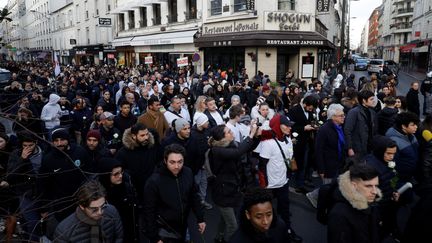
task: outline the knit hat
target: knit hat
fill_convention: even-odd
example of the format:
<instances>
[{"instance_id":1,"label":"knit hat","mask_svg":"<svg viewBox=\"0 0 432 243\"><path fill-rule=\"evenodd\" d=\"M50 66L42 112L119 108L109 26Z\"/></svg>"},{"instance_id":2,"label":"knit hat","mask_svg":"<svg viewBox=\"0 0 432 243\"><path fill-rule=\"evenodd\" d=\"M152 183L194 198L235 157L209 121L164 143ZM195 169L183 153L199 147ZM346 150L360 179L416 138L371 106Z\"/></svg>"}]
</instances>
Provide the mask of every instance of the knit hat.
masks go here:
<instances>
[{"instance_id":1,"label":"knit hat","mask_svg":"<svg viewBox=\"0 0 432 243\"><path fill-rule=\"evenodd\" d=\"M243 123L250 124L251 120L251 119L250 115L244 115L240 117L240 119L239 123Z\"/></svg>"},{"instance_id":2,"label":"knit hat","mask_svg":"<svg viewBox=\"0 0 432 243\"><path fill-rule=\"evenodd\" d=\"M196 122L197 126L203 126L208 120L208 119L207 115L202 114L198 116Z\"/></svg>"},{"instance_id":3,"label":"knit hat","mask_svg":"<svg viewBox=\"0 0 432 243\"><path fill-rule=\"evenodd\" d=\"M185 119L181 118L179 118L174 121L174 126L175 130L177 133L187 125L189 125L189 121L188 123Z\"/></svg>"},{"instance_id":4,"label":"knit hat","mask_svg":"<svg viewBox=\"0 0 432 243\"><path fill-rule=\"evenodd\" d=\"M256 105L258 106L262 104L261 103L265 102L265 97L261 96L257 99Z\"/></svg>"},{"instance_id":5,"label":"knit hat","mask_svg":"<svg viewBox=\"0 0 432 243\"><path fill-rule=\"evenodd\" d=\"M262 90L263 92L271 90L270 89L270 87L269 86L265 84L264 86L263 84Z\"/></svg>"},{"instance_id":6,"label":"knit hat","mask_svg":"<svg viewBox=\"0 0 432 243\"><path fill-rule=\"evenodd\" d=\"M87 134L86 139L88 139L90 137L96 138L99 142L101 139L101 135L99 131L100 130L90 130Z\"/></svg>"},{"instance_id":7,"label":"knit hat","mask_svg":"<svg viewBox=\"0 0 432 243\"><path fill-rule=\"evenodd\" d=\"M287 116L283 115L281 115L280 118L280 123L281 125L285 125L291 127L296 123L292 121L287 118Z\"/></svg>"},{"instance_id":8,"label":"knit hat","mask_svg":"<svg viewBox=\"0 0 432 243\"><path fill-rule=\"evenodd\" d=\"M69 140L70 138L69 132L66 129L62 128L56 128L58 129L54 129L51 134L52 140L54 140L58 138L65 139L65 140Z\"/></svg>"}]
</instances>

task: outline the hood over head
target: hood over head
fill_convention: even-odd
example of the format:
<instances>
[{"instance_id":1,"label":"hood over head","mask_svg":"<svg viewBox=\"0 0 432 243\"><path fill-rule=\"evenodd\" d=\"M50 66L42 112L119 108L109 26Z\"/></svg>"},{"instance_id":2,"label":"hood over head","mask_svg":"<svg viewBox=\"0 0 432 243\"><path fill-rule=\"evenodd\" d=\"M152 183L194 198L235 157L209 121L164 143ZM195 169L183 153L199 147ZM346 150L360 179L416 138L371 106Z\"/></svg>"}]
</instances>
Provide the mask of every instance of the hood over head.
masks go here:
<instances>
[{"instance_id":1,"label":"hood over head","mask_svg":"<svg viewBox=\"0 0 432 243\"><path fill-rule=\"evenodd\" d=\"M50 105L54 105L58 103L60 99L60 98L61 97L56 94L50 94L48 104Z\"/></svg>"},{"instance_id":2,"label":"hood over head","mask_svg":"<svg viewBox=\"0 0 432 243\"><path fill-rule=\"evenodd\" d=\"M395 147L397 146L395 142L391 139L388 137L380 135L378 135L373 138L373 153L375 157L382 161L384 153L388 147L389 148Z\"/></svg>"}]
</instances>

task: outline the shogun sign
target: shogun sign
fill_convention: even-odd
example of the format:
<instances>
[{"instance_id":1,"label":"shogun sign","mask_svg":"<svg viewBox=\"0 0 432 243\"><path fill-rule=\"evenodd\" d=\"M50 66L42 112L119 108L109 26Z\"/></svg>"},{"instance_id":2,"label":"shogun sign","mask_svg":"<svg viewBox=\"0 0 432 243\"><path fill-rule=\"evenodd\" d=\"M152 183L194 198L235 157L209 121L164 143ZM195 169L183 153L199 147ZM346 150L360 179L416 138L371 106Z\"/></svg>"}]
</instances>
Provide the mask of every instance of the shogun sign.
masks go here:
<instances>
[{"instance_id":1,"label":"shogun sign","mask_svg":"<svg viewBox=\"0 0 432 243\"><path fill-rule=\"evenodd\" d=\"M307 25L311 24L311 14L296 13L288 12L267 12L267 20L266 22L270 24L274 23L278 24L279 30L283 30L294 31L301 30L301 26L307 24Z\"/></svg>"}]
</instances>

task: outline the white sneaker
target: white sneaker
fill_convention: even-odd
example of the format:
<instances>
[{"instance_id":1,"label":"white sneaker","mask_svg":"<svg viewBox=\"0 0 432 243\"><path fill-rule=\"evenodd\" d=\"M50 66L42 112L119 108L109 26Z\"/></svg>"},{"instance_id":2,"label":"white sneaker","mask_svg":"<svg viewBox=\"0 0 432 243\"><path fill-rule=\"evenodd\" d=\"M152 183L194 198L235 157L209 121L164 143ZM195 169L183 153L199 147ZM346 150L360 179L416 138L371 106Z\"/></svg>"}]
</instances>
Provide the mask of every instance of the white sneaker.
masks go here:
<instances>
[{"instance_id":1,"label":"white sneaker","mask_svg":"<svg viewBox=\"0 0 432 243\"><path fill-rule=\"evenodd\" d=\"M307 198L310 202L314 208L317 208L317 199L314 198L312 194L312 192L308 192L310 193L306 193L306 196Z\"/></svg>"}]
</instances>

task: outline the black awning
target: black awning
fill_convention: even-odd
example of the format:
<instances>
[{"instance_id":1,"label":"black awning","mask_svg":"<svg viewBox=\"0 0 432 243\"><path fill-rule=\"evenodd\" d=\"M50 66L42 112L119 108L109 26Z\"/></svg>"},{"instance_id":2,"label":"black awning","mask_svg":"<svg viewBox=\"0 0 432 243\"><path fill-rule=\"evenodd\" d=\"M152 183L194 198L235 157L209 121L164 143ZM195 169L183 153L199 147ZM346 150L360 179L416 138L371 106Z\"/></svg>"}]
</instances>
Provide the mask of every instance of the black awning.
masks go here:
<instances>
[{"instance_id":1,"label":"black awning","mask_svg":"<svg viewBox=\"0 0 432 243\"><path fill-rule=\"evenodd\" d=\"M335 47L333 43L332 43L321 35L315 32L308 32L292 31L288 32L274 31L255 31L251 32L243 32L215 35L206 35L198 37L194 41L196 47L218 47L241 46L300 46L306 46L325 47L334 49Z\"/></svg>"}]
</instances>

